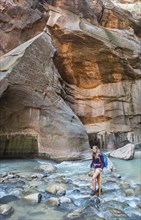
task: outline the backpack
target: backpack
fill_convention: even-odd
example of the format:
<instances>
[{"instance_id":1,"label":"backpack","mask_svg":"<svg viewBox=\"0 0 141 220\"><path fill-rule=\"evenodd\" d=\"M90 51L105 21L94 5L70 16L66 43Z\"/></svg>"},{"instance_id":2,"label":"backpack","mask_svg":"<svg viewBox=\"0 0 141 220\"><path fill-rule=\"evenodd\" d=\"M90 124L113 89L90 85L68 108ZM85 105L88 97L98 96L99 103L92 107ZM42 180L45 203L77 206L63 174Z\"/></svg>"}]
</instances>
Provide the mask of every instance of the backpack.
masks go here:
<instances>
[{"instance_id":1,"label":"backpack","mask_svg":"<svg viewBox=\"0 0 141 220\"><path fill-rule=\"evenodd\" d=\"M106 154L101 152L102 155L104 160L104 167L107 167L108 165L108 159Z\"/></svg>"}]
</instances>

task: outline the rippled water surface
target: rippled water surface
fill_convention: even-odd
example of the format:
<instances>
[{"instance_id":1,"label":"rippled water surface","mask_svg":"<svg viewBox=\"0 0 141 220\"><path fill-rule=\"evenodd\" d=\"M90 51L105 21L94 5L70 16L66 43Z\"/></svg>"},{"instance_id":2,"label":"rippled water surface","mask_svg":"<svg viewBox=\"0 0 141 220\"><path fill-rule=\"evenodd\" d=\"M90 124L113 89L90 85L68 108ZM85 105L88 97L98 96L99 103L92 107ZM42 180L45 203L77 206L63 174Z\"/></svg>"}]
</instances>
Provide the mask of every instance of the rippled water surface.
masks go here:
<instances>
[{"instance_id":1,"label":"rippled water surface","mask_svg":"<svg viewBox=\"0 0 141 220\"><path fill-rule=\"evenodd\" d=\"M124 161L126 160L120 160L113 158L111 159L115 166L117 170L121 175L123 178L131 182L141 183L141 154L138 150L135 154L135 158L132 160Z\"/></svg>"},{"instance_id":2,"label":"rippled water surface","mask_svg":"<svg viewBox=\"0 0 141 220\"><path fill-rule=\"evenodd\" d=\"M63 176L73 179L73 184L76 184L76 186L91 187L91 182L80 181L80 180L76 178L78 174L84 174L88 172L90 168L91 160L85 161L81 161L73 162L69 161L60 163L52 162L54 161L38 160L2 160L0 163L0 173L4 173L13 172L20 175L27 176L31 176L31 174L36 173L36 169L39 165L49 163L47 162L54 164L57 168L57 173L53 174L49 177L50 179L54 178L58 176ZM22 199L18 200L11 203L14 208L14 214L8 219L15 220L45 220L64 220L67 212L65 210L61 211L56 208L47 206L47 202L42 202L39 204L31 204L30 202L26 202ZM115 159L111 159L115 166L118 172L122 177L125 180L132 183L141 183L141 156L140 152L136 152L134 160L127 161ZM80 196L83 200L89 196L84 194L83 199L81 194L77 191L77 187L76 187L76 191L74 195L71 194L71 189L68 190L68 195L71 195L76 201L77 205L81 204ZM128 202L133 208L137 202L131 199L131 202L127 197ZM124 198L120 194L118 200L122 202ZM112 194L107 197L107 201L114 198L112 198ZM115 183L112 183L113 188L114 187L118 186L113 184ZM111 184L104 187L111 187ZM8 188L6 192L11 192ZM47 183L44 183L45 187L47 186ZM0 194L2 191L0 188ZM2 198L2 193L1 196Z\"/></svg>"}]
</instances>

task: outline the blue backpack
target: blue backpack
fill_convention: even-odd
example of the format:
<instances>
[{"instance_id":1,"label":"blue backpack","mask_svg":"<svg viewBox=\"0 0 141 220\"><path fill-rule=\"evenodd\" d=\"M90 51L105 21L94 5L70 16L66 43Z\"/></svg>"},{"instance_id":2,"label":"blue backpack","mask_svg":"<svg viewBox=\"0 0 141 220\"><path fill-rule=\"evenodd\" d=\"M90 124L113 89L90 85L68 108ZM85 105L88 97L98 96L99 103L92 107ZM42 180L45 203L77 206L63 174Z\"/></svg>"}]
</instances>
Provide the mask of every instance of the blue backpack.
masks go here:
<instances>
[{"instance_id":1,"label":"blue backpack","mask_svg":"<svg viewBox=\"0 0 141 220\"><path fill-rule=\"evenodd\" d=\"M101 152L102 155L104 160L104 167L107 167L108 165L108 159L106 154Z\"/></svg>"}]
</instances>

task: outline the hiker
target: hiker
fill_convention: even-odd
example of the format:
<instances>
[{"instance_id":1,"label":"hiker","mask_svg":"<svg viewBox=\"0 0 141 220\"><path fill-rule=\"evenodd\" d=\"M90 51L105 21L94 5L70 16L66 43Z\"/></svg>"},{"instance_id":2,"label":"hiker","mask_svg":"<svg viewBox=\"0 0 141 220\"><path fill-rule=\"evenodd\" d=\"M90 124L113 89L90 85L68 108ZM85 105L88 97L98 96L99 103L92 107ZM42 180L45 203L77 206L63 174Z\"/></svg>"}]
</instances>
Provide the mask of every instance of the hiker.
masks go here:
<instances>
[{"instance_id":1,"label":"hiker","mask_svg":"<svg viewBox=\"0 0 141 220\"><path fill-rule=\"evenodd\" d=\"M98 184L101 191L101 177L102 171L104 167L104 159L101 152L99 150L97 146L93 146L92 149L92 161L90 167L93 168L94 168L94 172L92 178L92 187L91 196L95 195L98 191L99 193L99 188L97 191L96 188L96 179L98 182Z\"/></svg>"}]
</instances>

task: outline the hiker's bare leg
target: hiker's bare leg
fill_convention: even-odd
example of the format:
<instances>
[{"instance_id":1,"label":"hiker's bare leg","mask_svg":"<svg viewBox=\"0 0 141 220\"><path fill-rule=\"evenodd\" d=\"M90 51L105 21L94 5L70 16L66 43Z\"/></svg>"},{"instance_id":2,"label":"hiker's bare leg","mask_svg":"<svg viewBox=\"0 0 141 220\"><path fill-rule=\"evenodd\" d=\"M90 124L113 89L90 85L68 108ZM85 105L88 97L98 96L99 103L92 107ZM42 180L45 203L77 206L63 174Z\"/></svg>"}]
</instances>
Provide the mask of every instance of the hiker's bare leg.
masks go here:
<instances>
[{"instance_id":1,"label":"hiker's bare leg","mask_svg":"<svg viewBox=\"0 0 141 220\"><path fill-rule=\"evenodd\" d=\"M98 176L100 173L100 171L96 169L94 172L92 179L92 189L95 190L96 190L96 180Z\"/></svg>"},{"instance_id":2,"label":"hiker's bare leg","mask_svg":"<svg viewBox=\"0 0 141 220\"><path fill-rule=\"evenodd\" d=\"M100 198L101 192L101 187L102 177L102 173L100 172L101 173L97 176L98 188L98 194Z\"/></svg>"},{"instance_id":3,"label":"hiker's bare leg","mask_svg":"<svg viewBox=\"0 0 141 220\"><path fill-rule=\"evenodd\" d=\"M101 186L102 176L101 172L97 177L98 186L100 189Z\"/></svg>"}]
</instances>

